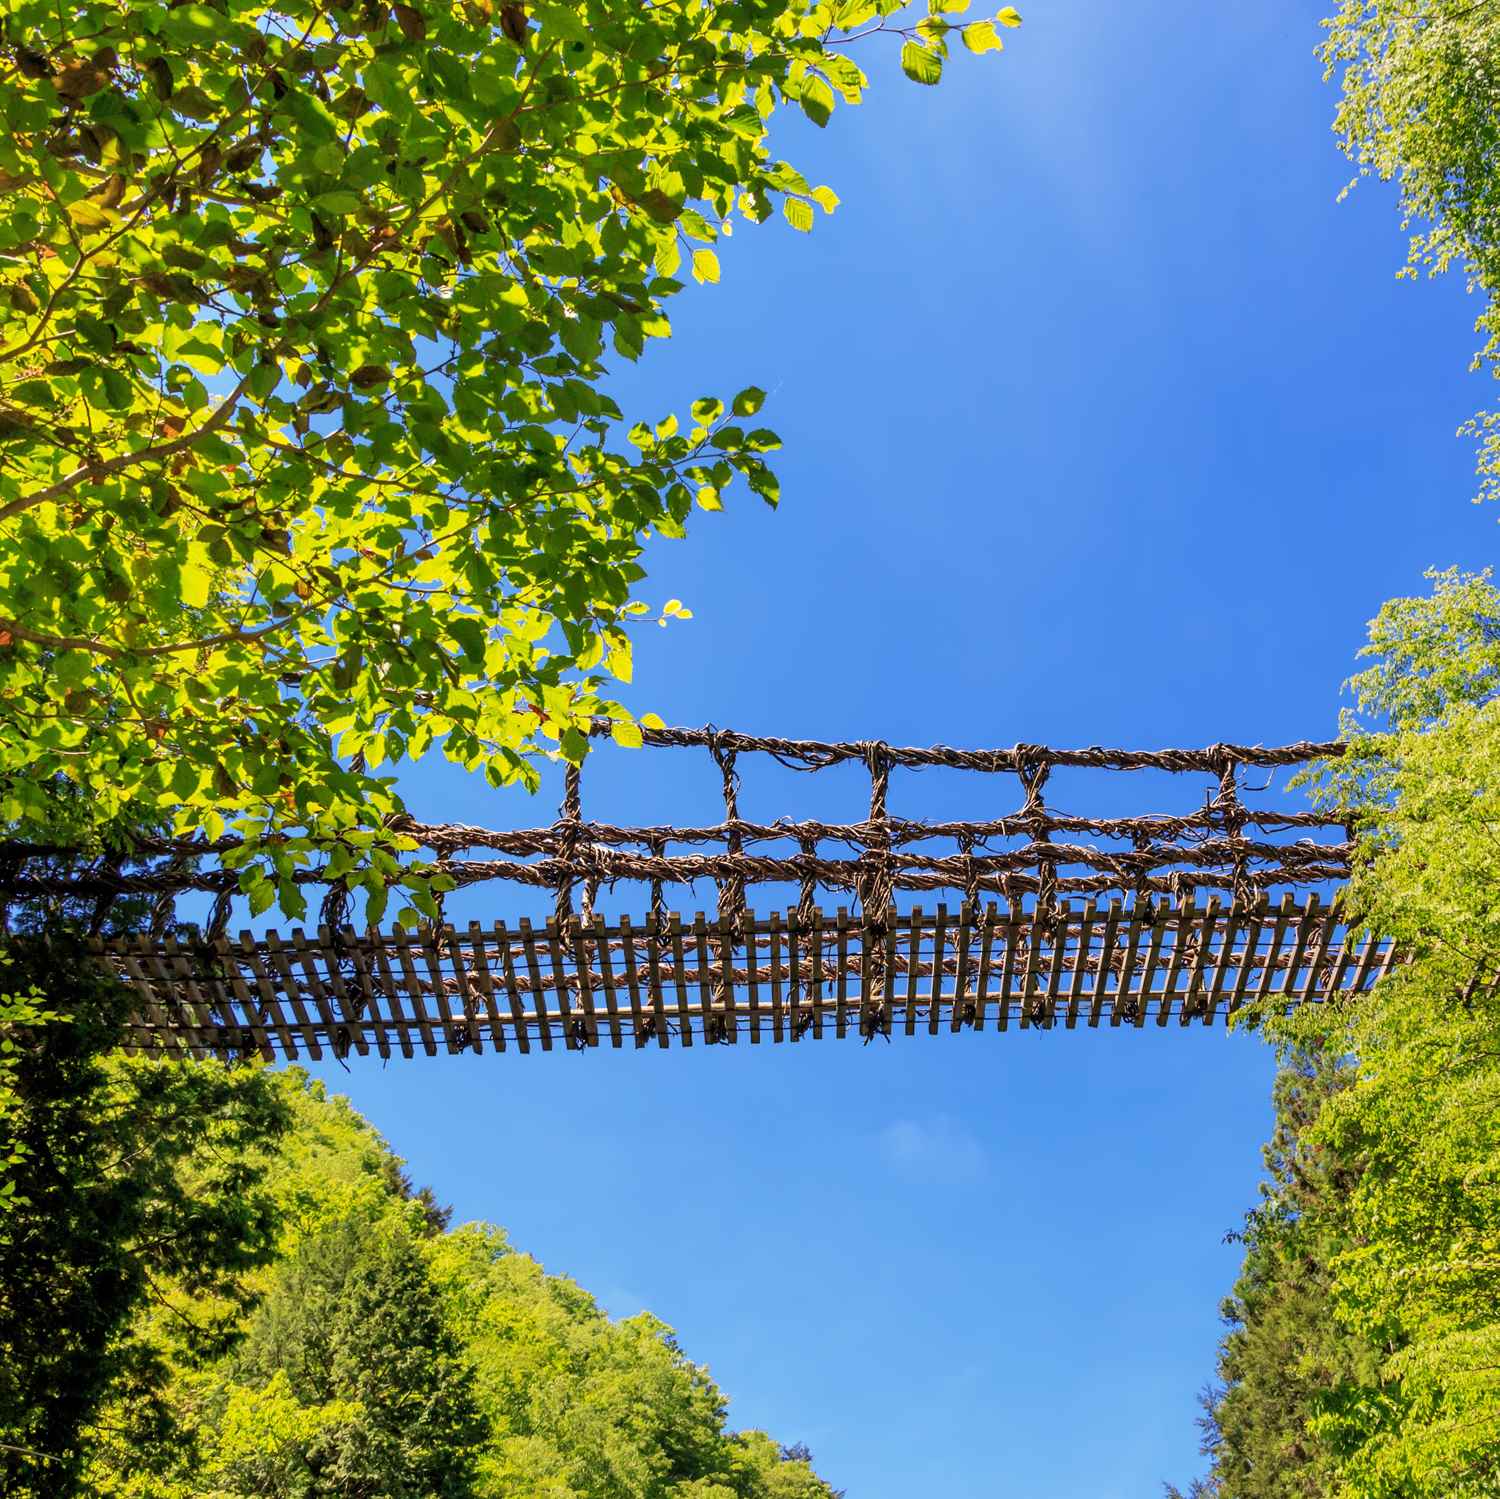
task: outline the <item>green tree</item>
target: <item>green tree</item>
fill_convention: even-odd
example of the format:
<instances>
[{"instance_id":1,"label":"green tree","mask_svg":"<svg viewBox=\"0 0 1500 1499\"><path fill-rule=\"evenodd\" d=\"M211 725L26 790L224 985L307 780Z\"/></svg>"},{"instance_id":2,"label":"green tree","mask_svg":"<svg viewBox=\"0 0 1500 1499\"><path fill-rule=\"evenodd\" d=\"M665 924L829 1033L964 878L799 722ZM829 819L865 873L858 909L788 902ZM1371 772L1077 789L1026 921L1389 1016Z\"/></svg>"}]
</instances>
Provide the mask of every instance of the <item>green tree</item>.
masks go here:
<instances>
[{"instance_id":1,"label":"green tree","mask_svg":"<svg viewBox=\"0 0 1500 1499\"><path fill-rule=\"evenodd\" d=\"M1220 1344L1216 1384L1204 1395L1203 1451L1211 1460L1210 1475L1188 1491L1198 1499L1316 1499L1328 1493L1335 1456L1311 1428L1312 1419L1351 1389L1366 1390L1378 1383L1376 1354L1338 1321L1331 1295L1334 1257L1349 1245L1345 1210L1359 1167L1307 1136L1327 1101L1350 1080L1348 1060L1321 1048L1308 1052L1290 1051L1277 1077L1273 1099L1276 1125L1264 1151L1267 1179L1240 1235L1245 1255L1239 1279L1221 1308L1226 1330ZM1182 1497L1168 1485L1168 1496Z\"/></svg>"},{"instance_id":2,"label":"green tree","mask_svg":"<svg viewBox=\"0 0 1500 1499\"><path fill-rule=\"evenodd\" d=\"M1212 1408L1215 1468L1205 1492L1229 1495L1311 1493L1345 1499L1491 1499L1500 1489L1500 1049L1500 841L1500 596L1489 575L1436 574L1430 596L1391 600L1372 623L1365 653L1374 663L1351 681L1358 708L1344 716L1345 753L1314 776L1317 800L1356 826L1361 850L1346 896L1352 920L1396 939L1409 958L1365 997L1303 1007L1294 1017L1268 1017L1268 1031L1292 1055L1353 1059L1310 1116L1296 1119L1296 1160L1317 1163L1292 1213L1255 1219L1225 1355L1229 1387ZM1271 1367L1284 1358L1288 1377L1277 1390Z\"/></svg>"},{"instance_id":3,"label":"green tree","mask_svg":"<svg viewBox=\"0 0 1500 1499\"><path fill-rule=\"evenodd\" d=\"M805 1453L780 1449L760 1432L729 1433L725 1400L706 1370L685 1358L669 1328L648 1313L612 1322L590 1295L566 1279L546 1275L534 1261L511 1250L502 1232L485 1225L470 1225L433 1242L433 1264L477 1371L476 1390L490 1431L477 1493L506 1499L666 1499L829 1499L830 1490L813 1472Z\"/></svg>"},{"instance_id":4,"label":"green tree","mask_svg":"<svg viewBox=\"0 0 1500 1499\"><path fill-rule=\"evenodd\" d=\"M611 359L632 359L671 330L664 307L685 281L718 281L717 241L776 210L801 231L838 199L769 153L768 121L787 101L820 126L867 84L846 44L896 45L909 77L936 83L953 40L985 53L1019 17L951 21L962 0L902 20L902 0L471 0L438 6L370 0L86 0L80 8L14 0L3 21L10 66L0 98L0 445L0 820L45 819L56 776L88 789L90 812L109 821L125 806L166 808L182 831L294 834L292 842L244 856L251 903L303 910L293 874L318 846L383 904L401 842L380 830L398 802L379 766L433 746L496 783L534 783L539 753L581 759L587 717L613 716L622 743L639 733L604 685L631 677L629 624L652 611L637 596L647 538L681 536L693 509L718 510L736 479L774 504L773 434L753 425L762 392L694 402L688 416L632 425L602 388ZM431 915L429 890L414 876L416 904Z\"/></svg>"},{"instance_id":5,"label":"green tree","mask_svg":"<svg viewBox=\"0 0 1500 1499\"><path fill-rule=\"evenodd\" d=\"M13 1162L7 1208L0 1216L0 1484L6 1494L73 1494L95 1443L91 1425L107 1400L123 1430L158 1440L172 1423L163 1397L172 1369L197 1366L222 1355L236 1337L248 1299L246 1273L269 1260L275 1245L275 1212L263 1189L263 1156L288 1121L278 1093L260 1072L198 1063L158 1064L116 1054L128 1001L123 990L64 938L15 937L4 944L3 987L12 994L44 994L52 1018L6 1029L9 1067L0 1081L0 1156ZM154 1308L157 1334L145 1337L141 1321Z\"/></svg>"},{"instance_id":6,"label":"green tree","mask_svg":"<svg viewBox=\"0 0 1500 1499\"><path fill-rule=\"evenodd\" d=\"M324 1494L470 1493L484 1499L835 1499L802 1447L783 1448L761 1431L729 1431L725 1400L705 1369L685 1358L669 1328L646 1314L613 1323L586 1292L510 1248L501 1229L476 1223L448 1232L429 1192L414 1190L398 1158L348 1102L294 1068L272 1078L293 1123L263 1164L282 1230L276 1262L248 1277L258 1301L243 1321L244 1339L210 1366L175 1364L162 1397L172 1423L157 1440L149 1432L112 1440L118 1411L105 1406L84 1492L111 1499L301 1499Z\"/></svg>"},{"instance_id":7,"label":"green tree","mask_svg":"<svg viewBox=\"0 0 1500 1499\"><path fill-rule=\"evenodd\" d=\"M374 1219L360 1212L308 1238L278 1271L264 1305L257 1312L223 1395L222 1423L245 1434L242 1443L225 1442L208 1463L214 1486L236 1494L337 1496L341 1499L464 1499L473 1492L472 1477L483 1429L469 1390L475 1373L461 1355L459 1338L446 1322L417 1237L398 1212Z\"/></svg>"},{"instance_id":8,"label":"green tree","mask_svg":"<svg viewBox=\"0 0 1500 1499\"><path fill-rule=\"evenodd\" d=\"M1500 376L1500 9L1477 0L1342 0L1321 50L1327 77L1339 76L1343 93L1334 123L1344 147L1361 171L1398 184L1404 226L1414 226L1406 274L1441 273L1456 265L1485 299L1477 325L1483 340L1478 360ZM1482 495L1500 496L1500 415L1483 412L1467 430L1479 437Z\"/></svg>"},{"instance_id":9,"label":"green tree","mask_svg":"<svg viewBox=\"0 0 1500 1499\"><path fill-rule=\"evenodd\" d=\"M282 1230L277 1260L248 1278L261 1300L246 1319L244 1341L210 1367L178 1367L163 1396L174 1423L166 1438L101 1444L85 1490L107 1499L299 1499L326 1494L471 1493L488 1499L836 1499L801 1447L783 1448L762 1432L729 1430L725 1400L705 1370L686 1359L668 1328L648 1315L613 1322L582 1289L512 1249L499 1229L476 1223L448 1232L376 1132L349 1105L294 1068L273 1078L293 1124L264 1164ZM105 1407L98 1424L106 1433L117 1423L114 1407Z\"/></svg>"}]
</instances>

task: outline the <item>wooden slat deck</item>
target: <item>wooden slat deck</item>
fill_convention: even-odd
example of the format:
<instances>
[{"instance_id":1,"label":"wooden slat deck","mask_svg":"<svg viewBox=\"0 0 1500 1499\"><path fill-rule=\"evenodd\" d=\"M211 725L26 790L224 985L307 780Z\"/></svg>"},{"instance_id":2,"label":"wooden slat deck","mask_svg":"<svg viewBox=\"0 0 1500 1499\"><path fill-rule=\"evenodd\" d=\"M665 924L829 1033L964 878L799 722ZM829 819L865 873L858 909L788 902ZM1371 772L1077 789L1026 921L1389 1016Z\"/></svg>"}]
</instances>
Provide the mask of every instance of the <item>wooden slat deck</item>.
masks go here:
<instances>
[{"instance_id":1,"label":"wooden slat deck","mask_svg":"<svg viewBox=\"0 0 1500 1499\"><path fill-rule=\"evenodd\" d=\"M956 928L945 908L903 913L879 930L857 917L820 915L808 931L776 911L761 920L748 912L740 941L674 917L663 934L654 920L521 924L432 933L294 931L288 947L274 934L152 947L137 938L99 949L140 1001L130 1029L131 1050L154 1055L285 1056L366 1053L409 1056L481 1049L485 1030L494 1050L549 1050L559 1036L567 1049L738 1039L794 1041L826 1034L871 1039L966 1029L1033 1030L1092 1028L1200 1018L1208 1026L1254 999L1289 1006L1367 990L1399 959L1386 941L1351 939L1336 911L1313 894L1300 903L1201 909L1192 902L1122 910L1068 905L1039 922L1031 911L962 910ZM862 976L879 953L866 1024ZM831 997L834 1024L824 1031L824 1008Z\"/></svg>"}]
</instances>

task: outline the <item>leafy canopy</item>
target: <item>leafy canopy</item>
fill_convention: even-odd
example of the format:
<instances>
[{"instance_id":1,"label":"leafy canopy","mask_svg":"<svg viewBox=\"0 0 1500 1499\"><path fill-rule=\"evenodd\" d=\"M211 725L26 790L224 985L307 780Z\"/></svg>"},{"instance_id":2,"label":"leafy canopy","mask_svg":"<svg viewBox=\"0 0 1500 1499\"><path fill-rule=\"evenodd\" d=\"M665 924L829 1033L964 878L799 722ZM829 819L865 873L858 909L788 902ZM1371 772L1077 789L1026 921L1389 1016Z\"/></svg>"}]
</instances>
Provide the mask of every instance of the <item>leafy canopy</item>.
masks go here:
<instances>
[{"instance_id":1,"label":"leafy canopy","mask_svg":"<svg viewBox=\"0 0 1500 1499\"><path fill-rule=\"evenodd\" d=\"M89 1429L107 1402L119 1441L149 1442L171 1423L162 1394L178 1372L214 1362L232 1345L253 1298L251 1273L273 1257L279 1214L263 1185L267 1162L291 1115L269 1073L204 1062L171 1063L124 1057L117 1050L130 995L65 937L10 937L0 954L0 1253L0 1491L18 1497L93 1492L80 1480L94 1444ZM154 1335L139 1325L148 1308L159 1314ZM47 1009L16 1003L27 996L46 995Z\"/></svg>"},{"instance_id":2,"label":"leafy canopy","mask_svg":"<svg viewBox=\"0 0 1500 1499\"><path fill-rule=\"evenodd\" d=\"M668 1327L646 1313L614 1321L574 1282L550 1275L486 1223L446 1231L446 1214L416 1193L385 1143L349 1105L296 1069L259 1073L295 1121L273 1151L259 1151L268 1190L280 1207L276 1261L245 1278L258 1303L242 1320L243 1341L210 1366L180 1366L163 1399L170 1419L155 1438L124 1432L113 1404L100 1417L83 1491L109 1499L251 1499L371 1495L505 1499L834 1499L803 1446L781 1447L762 1431L729 1431L725 1398L705 1368L687 1359ZM165 1335L167 1324L154 1317L141 1336Z\"/></svg>"},{"instance_id":3,"label":"leafy canopy","mask_svg":"<svg viewBox=\"0 0 1500 1499\"><path fill-rule=\"evenodd\" d=\"M1272 1028L1284 1043L1356 1060L1351 1079L1327 1099L1304 1135L1308 1151L1347 1165L1352 1177L1333 1199L1310 1205L1306 1236L1335 1247L1327 1259L1331 1310L1353 1345L1378 1350L1377 1366L1336 1380L1305 1413L1308 1434L1333 1461L1326 1493L1344 1499L1476 1499L1500 1491L1500 1065L1494 1039L1500 1026L1500 728L1500 595L1489 576L1437 573L1430 596L1390 601L1370 626L1371 667L1352 679L1360 710L1345 720L1348 754L1323 770L1316 794L1359 828L1363 851L1348 893L1353 918L1397 939L1411 959L1357 1001L1310 1006Z\"/></svg>"},{"instance_id":4,"label":"leafy canopy","mask_svg":"<svg viewBox=\"0 0 1500 1499\"><path fill-rule=\"evenodd\" d=\"M1479 0L1341 0L1321 50L1327 77L1339 76L1343 90L1334 125L1346 151L1364 173L1398 183L1404 227L1412 229L1406 275L1460 268L1485 299L1477 324L1484 342L1478 359L1500 376L1500 8ZM1500 496L1500 415L1484 412L1464 430L1479 438L1483 497Z\"/></svg>"},{"instance_id":5,"label":"leafy canopy","mask_svg":"<svg viewBox=\"0 0 1500 1499\"><path fill-rule=\"evenodd\" d=\"M867 87L849 43L897 44L908 75L935 83L955 33L974 52L995 51L1015 11L973 23L950 20L969 0L934 0L929 14L901 19L901 0L470 0L442 5L363 0L91 0L69 7L15 0L4 19L8 71L0 102L0 664L0 821L45 823L59 777L86 789L97 826L170 813L180 831L258 837L241 880L256 908L304 909L289 874L315 848L334 848L335 875L364 870L377 917L401 842L375 832L399 804L381 765L433 747L497 783L536 784L538 757L583 758L585 719L603 713L626 745L640 732L605 684L631 680L631 624L651 611L636 595L648 538L681 536L693 509L718 510L735 481L775 504L759 390L696 401L686 416L631 424L603 388L611 365L671 332L665 305L686 283L720 280L719 239L776 211L801 231L839 200L769 153L768 122L789 101L820 127Z\"/></svg>"}]
</instances>

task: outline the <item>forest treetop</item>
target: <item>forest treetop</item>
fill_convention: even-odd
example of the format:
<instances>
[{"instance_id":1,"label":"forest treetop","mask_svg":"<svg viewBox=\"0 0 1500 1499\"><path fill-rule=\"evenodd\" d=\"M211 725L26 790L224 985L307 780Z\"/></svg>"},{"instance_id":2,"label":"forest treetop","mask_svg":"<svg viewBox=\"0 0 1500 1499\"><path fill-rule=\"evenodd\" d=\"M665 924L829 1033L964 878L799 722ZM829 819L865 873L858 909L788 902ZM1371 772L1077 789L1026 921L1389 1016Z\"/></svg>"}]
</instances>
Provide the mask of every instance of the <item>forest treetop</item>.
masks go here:
<instances>
[{"instance_id":1,"label":"forest treetop","mask_svg":"<svg viewBox=\"0 0 1500 1499\"><path fill-rule=\"evenodd\" d=\"M586 717L612 716L626 745L639 733L605 682L631 679L631 624L652 612L636 595L646 539L681 535L693 509L717 510L735 480L774 504L773 433L755 424L761 391L695 401L686 417L631 424L602 387L612 358L633 359L670 329L664 305L686 282L719 280L715 243L740 220L781 216L804 232L839 200L769 153L767 122L789 100L819 126L867 87L849 44L895 45L909 78L934 84L956 39L974 53L996 50L1016 11L965 21L963 0L906 15L897 0L714 0L414 5L373 0L46 4L25 0L8 10L0 169L0 641L0 822L45 827L66 803L83 833L165 819L181 832L295 835L248 857L243 882L255 908L303 909L289 875L312 847L333 848L381 906L399 846L377 829L398 803L382 764L433 746L497 784L536 782L539 756L582 759Z\"/></svg>"}]
</instances>

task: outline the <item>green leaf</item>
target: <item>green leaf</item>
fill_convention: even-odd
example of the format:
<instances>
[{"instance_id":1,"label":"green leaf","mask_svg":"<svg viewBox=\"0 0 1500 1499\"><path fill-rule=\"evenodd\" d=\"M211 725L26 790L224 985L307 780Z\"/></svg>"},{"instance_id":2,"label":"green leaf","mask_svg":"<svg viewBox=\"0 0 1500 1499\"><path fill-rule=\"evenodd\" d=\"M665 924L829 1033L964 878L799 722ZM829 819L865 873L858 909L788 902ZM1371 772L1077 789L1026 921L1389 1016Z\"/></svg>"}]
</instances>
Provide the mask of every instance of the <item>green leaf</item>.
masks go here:
<instances>
[{"instance_id":1,"label":"green leaf","mask_svg":"<svg viewBox=\"0 0 1500 1499\"><path fill-rule=\"evenodd\" d=\"M191 608L202 608L207 606L213 590L214 573L205 556L201 561L196 559L191 556L179 569L179 587L183 604Z\"/></svg>"},{"instance_id":2,"label":"green leaf","mask_svg":"<svg viewBox=\"0 0 1500 1499\"><path fill-rule=\"evenodd\" d=\"M835 99L833 91L827 82L815 75L809 75L805 80L799 102L804 112L813 123L821 128L827 125L834 109Z\"/></svg>"},{"instance_id":3,"label":"green leaf","mask_svg":"<svg viewBox=\"0 0 1500 1499\"><path fill-rule=\"evenodd\" d=\"M673 276L681 265L681 250L675 235L669 239L664 239L658 242L653 256L653 267L661 276Z\"/></svg>"},{"instance_id":4,"label":"green leaf","mask_svg":"<svg viewBox=\"0 0 1500 1499\"><path fill-rule=\"evenodd\" d=\"M786 220L793 228L802 232L809 232L814 226L814 213L811 204L802 198L788 197L783 200L783 213Z\"/></svg>"},{"instance_id":5,"label":"green leaf","mask_svg":"<svg viewBox=\"0 0 1500 1499\"><path fill-rule=\"evenodd\" d=\"M973 53L982 54L992 51L1002 51L1004 45L996 30L995 22L988 20L982 20L964 26L961 33L964 44Z\"/></svg>"},{"instance_id":6,"label":"green leaf","mask_svg":"<svg viewBox=\"0 0 1500 1499\"><path fill-rule=\"evenodd\" d=\"M735 415L743 417L753 416L761 410L767 395L761 388L750 386L740 391L733 399L732 408Z\"/></svg>"},{"instance_id":7,"label":"green leaf","mask_svg":"<svg viewBox=\"0 0 1500 1499\"><path fill-rule=\"evenodd\" d=\"M633 655L631 642L628 636L622 632L610 636L606 656L608 667L612 675L622 682L631 683L633 674Z\"/></svg>"},{"instance_id":8,"label":"green leaf","mask_svg":"<svg viewBox=\"0 0 1500 1499\"><path fill-rule=\"evenodd\" d=\"M906 75L915 82L930 86L940 83L942 68L942 59L937 53L912 41L904 43L900 54L901 66Z\"/></svg>"},{"instance_id":9,"label":"green leaf","mask_svg":"<svg viewBox=\"0 0 1500 1499\"><path fill-rule=\"evenodd\" d=\"M483 667L486 647L486 631L482 621L468 616L453 616L448 619L448 630L458 643L468 663L476 668Z\"/></svg>"},{"instance_id":10,"label":"green leaf","mask_svg":"<svg viewBox=\"0 0 1500 1499\"><path fill-rule=\"evenodd\" d=\"M644 743L641 728L634 722L627 720L613 720L610 726L611 736L615 743L627 749L640 749Z\"/></svg>"},{"instance_id":11,"label":"green leaf","mask_svg":"<svg viewBox=\"0 0 1500 1499\"><path fill-rule=\"evenodd\" d=\"M717 256L710 248L694 249L692 263L693 274L696 281L717 284L720 280L720 268Z\"/></svg>"}]
</instances>

